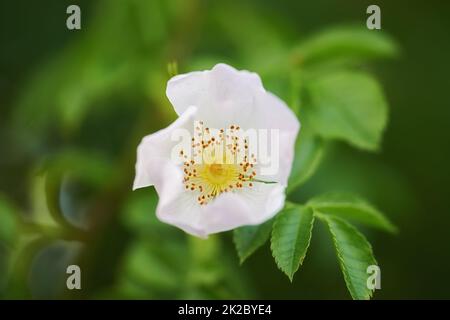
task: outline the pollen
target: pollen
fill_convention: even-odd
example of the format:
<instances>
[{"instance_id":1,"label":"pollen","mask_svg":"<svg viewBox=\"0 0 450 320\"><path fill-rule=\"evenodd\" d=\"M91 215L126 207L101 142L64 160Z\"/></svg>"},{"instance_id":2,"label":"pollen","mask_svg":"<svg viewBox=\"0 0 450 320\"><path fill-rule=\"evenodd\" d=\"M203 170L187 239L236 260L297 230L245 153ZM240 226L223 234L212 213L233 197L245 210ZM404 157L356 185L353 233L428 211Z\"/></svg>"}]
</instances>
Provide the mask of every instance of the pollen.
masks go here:
<instances>
[{"instance_id":1,"label":"pollen","mask_svg":"<svg viewBox=\"0 0 450 320\"><path fill-rule=\"evenodd\" d=\"M210 128L203 128L203 122L199 122L194 128L194 137L191 144L193 158L184 162L183 167L184 176L183 181L185 186L186 192L193 192L197 201L200 205L205 205L218 196L223 193L232 192L246 188L252 188L254 179L257 173L256 170L249 170L249 168L253 168L256 163L256 156L247 154L250 145L247 140L242 138L242 129L237 125L233 124L228 127L217 130ZM186 151L182 150L179 155L187 155Z\"/></svg>"}]
</instances>

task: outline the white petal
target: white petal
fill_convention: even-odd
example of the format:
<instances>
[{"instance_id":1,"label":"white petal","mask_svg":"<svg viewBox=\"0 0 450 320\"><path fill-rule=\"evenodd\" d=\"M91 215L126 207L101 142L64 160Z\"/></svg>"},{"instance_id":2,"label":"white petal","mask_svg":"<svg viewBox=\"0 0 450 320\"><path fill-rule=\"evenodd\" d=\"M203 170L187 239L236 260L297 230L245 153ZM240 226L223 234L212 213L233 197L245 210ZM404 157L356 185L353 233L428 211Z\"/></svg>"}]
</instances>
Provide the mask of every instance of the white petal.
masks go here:
<instances>
[{"instance_id":1,"label":"white petal","mask_svg":"<svg viewBox=\"0 0 450 320\"><path fill-rule=\"evenodd\" d=\"M205 206L205 211L203 217L206 221L208 233L215 233L230 230L245 225L255 225L263 223L274 216L283 207L285 198L284 191L284 187L278 184L259 184L254 184L254 188L237 193L224 193L209 205Z\"/></svg>"},{"instance_id":2,"label":"white petal","mask_svg":"<svg viewBox=\"0 0 450 320\"><path fill-rule=\"evenodd\" d=\"M247 123L253 128L284 128L288 130L298 129L298 121L293 113L282 100L265 90L258 75L245 70L239 71L225 64L217 64L212 70L198 71L176 76L169 80L166 93L176 112L180 115L190 106L195 106L199 108L198 117L209 122L217 122L218 118L225 119L228 124L238 124L245 128ZM214 127L216 123L208 123L208 125Z\"/></svg>"},{"instance_id":3,"label":"white petal","mask_svg":"<svg viewBox=\"0 0 450 320\"><path fill-rule=\"evenodd\" d=\"M275 129L279 129L279 169L278 174L268 178L278 182L287 187L287 184L293 162L295 149L295 142L300 129L300 123L295 115L283 101L274 95L268 92L264 92L264 94L258 96L256 100L259 110L253 117L254 125L262 128Z\"/></svg>"},{"instance_id":4,"label":"white petal","mask_svg":"<svg viewBox=\"0 0 450 320\"><path fill-rule=\"evenodd\" d=\"M166 93L175 110L178 114L182 114L189 106L197 106L199 110L198 116L200 120L205 120L210 127L219 128L225 127L231 124L238 124L244 126L248 118L249 120L254 110L254 97L257 92L265 92L258 75L247 71L238 71L230 66L223 64L218 64L212 70L193 72L183 75L177 76L169 80Z\"/></svg>"},{"instance_id":5,"label":"white petal","mask_svg":"<svg viewBox=\"0 0 450 320\"><path fill-rule=\"evenodd\" d=\"M202 218L200 205L195 200L194 195L195 194L185 190L182 181L183 175L179 167L170 164L168 164L164 167L160 168L160 174L165 177L161 182L155 185L155 187L159 197L159 201L157 206L156 215L160 221L176 226L181 229L190 234L205 238L207 234Z\"/></svg>"},{"instance_id":6,"label":"white petal","mask_svg":"<svg viewBox=\"0 0 450 320\"><path fill-rule=\"evenodd\" d=\"M174 130L181 128L185 128L189 130L192 128L195 115L198 110L194 107L190 107L174 122L169 126L157 132L144 137L139 145L137 150L136 173L133 186L133 190L144 187L155 185L163 179L163 178L160 172L161 168L165 166L167 162L171 162L170 157L174 142L171 141L171 135Z\"/></svg>"},{"instance_id":7,"label":"white petal","mask_svg":"<svg viewBox=\"0 0 450 320\"><path fill-rule=\"evenodd\" d=\"M281 185L269 185L259 184L253 189L238 193L224 193L205 206L200 206L195 200L190 193L184 191L179 177L175 175L165 175L175 178L170 181L166 180L167 189L171 191L171 196L164 192L157 192L160 196L160 201L157 208L157 216L162 221L176 226L190 234L205 238L207 235L229 230L246 225L253 225L262 223L274 216L283 207L285 198L284 189Z\"/></svg>"}]
</instances>

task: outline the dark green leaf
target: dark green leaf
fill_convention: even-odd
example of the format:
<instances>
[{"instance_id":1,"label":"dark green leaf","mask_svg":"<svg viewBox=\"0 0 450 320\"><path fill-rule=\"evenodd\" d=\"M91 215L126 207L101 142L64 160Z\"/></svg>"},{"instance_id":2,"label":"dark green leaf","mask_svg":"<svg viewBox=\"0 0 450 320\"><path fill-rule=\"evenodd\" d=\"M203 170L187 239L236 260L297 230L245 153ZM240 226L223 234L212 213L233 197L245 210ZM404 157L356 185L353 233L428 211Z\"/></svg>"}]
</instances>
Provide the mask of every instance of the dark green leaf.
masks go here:
<instances>
[{"instance_id":1,"label":"dark green leaf","mask_svg":"<svg viewBox=\"0 0 450 320\"><path fill-rule=\"evenodd\" d=\"M273 220L270 220L260 225L252 226L245 226L234 230L233 234L233 238L240 261L242 263L269 239L272 228Z\"/></svg>"},{"instance_id":2,"label":"dark green leaf","mask_svg":"<svg viewBox=\"0 0 450 320\"><path fill-rule=\"evenodd\" d=\"M273 227L271 242L271 248L273 256L278 266L289 278L292 282L295 273L304 260L311 238L314 219L313 211L310 208L301 206L296 206L284 210L278 214Z\"/></svg>"},{"instance_id":3,"label":"dark green leaf","mask_svg":"<svg viewBox=\"0 0 450 320\"><path fill-rule=\"evenodd\" d=\"M387 106L383 93L376 80L363 72L348 72L342 71L330 73L313 79L307 85L308 102L305 106L305 115L317 133L325 138L344 140L357 147L368 150L377 150L379 146L388 117Z\"/></svg>"},{"instance_id":4,"label":"dark green leaf","mask_svg":"<svg viewBox=\"0 0 450 320\"><path fill-rule=\"evenodd\" d=\"M334 28L318 34L306 41L294 50L294 57L297 57L304 65L323 63L332 60L343 60L352 62L380 58L389 58L398 54L398 49L394 41L384 33L377 32L373 32L364 28L345 27L343 28Z\"/></svg>"},{"instance_id":5,"label":"dark green leaf","mask_svg":"<svg viewBox=\"0 0 450 320\"><path fill-rule=\"evenodd\" d=\"M314 198L309 201L308 204L315 211L325 214L337 216L383 230L391 232L396 232L397 228L379 211L363 199L355 195L343 193L328 193Z\"/></svg>"},{"instance_id":6,"label":"dark green leaf","mask_svg":"<svg viewBox=\"0 0 450 320\"><path fill-rule=\"evenodd\" d=\"M313 175L321 161L324 151L324 143L323 139L302 128L297 139L295 147L295 155L287 190L288 194L305 182Z\"/></svg>"},{"instance_id":7,"label":"dark green leaf","mask_svg":"<svg viewBox=\"0 0 450 320\"><path fill-rule=\"evenodd\" d=\"M324 220L326 221L329 227L334 243L340 266L348 289L353 299L358 300L369 300L374 292L368 288L367 283L368 275L367 268L372 265L378 265L373 255L371 246L364 236L360 233L352 226L344 221L336 217L327 216Z\"/></svg>"}]
</instances>

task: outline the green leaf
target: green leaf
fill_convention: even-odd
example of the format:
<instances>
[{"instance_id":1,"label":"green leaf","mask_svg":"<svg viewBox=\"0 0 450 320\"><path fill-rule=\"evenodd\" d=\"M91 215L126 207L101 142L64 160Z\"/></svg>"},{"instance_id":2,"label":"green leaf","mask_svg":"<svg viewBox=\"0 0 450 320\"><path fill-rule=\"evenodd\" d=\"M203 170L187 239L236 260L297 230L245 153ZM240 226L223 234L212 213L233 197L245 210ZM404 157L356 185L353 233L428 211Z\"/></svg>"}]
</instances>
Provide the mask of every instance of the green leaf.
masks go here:
<instances>
[{"instance_id":1,"label":"green leaf","mask_svg":"<svg viewBox=\"0 0 450 320\"><path fill-rule=\"evenodd\" d=\"M346 219L361 223L368 226L373 227L393 233L397 232L397 228L378 210L363 199L355 195L343 193L328 193L312 199L307 203L314 211L329 215L337 216Z\"/></svg>"},{"instance_id":2,"label":"green leaf","mask_svg":"<svg viewBox=\"0 0 450 320\"><path fill-rule=\"evenodd\" d=\"M292 282L295 273L304 260L311 239L314 216L310 208L302 206L296 206L284 210L278 214L273 227L271 242L271 248L273 256L278 266L289 278Z\"/></svg>"},{"instance_id":3,"label":"green leaf","mask_svg":"<svg viewBox=\"0 0 450 320\"><path fill-rule=\"evenodd\" d=\"M324 143L323 139L302 128L297 139L295 147L295 155L288 184L287 193L291 192L309 179L315 172L322 159L324 151Z\"/></svg>"},{"instance_id":4,"label":"green leaf","mask_svg":"<svg viewBox=\"0 0 450 320\"><path fill-rule=\"evenodd\" d=\"M5 241L7 244L11 245L14 241L17 235L19 222L18 212L17 211L7 198L0 194L0 245L1 241Z\"/></svg>"},{"instance_id":5,"label":"green leaf","mask_svg":"<svg viewBox=\"0 0 450 320\"><path fill-rule=\"evenodd\" d=\"M325 138L344 140L357 147L368 150L377 150L380 144L382 135L387 122L388 115L387 104L381 89L376 81L370 76L361 72L353 72L341 71L327 74L311 79L306 88L308 101L305 106L305 115L318 134Z\"/></svg>"},{"instance_id":6,"label":"green leaf","mask_svg":"<svg viewBox=\"0 0 450 320\"><path fill-rule=\"evenodd\" d=\"M245 226L234 230L233 235L233 239L241 264L269 239L273 224L273 220L270 220L262 224L254 226Z\"/></svg>"},{"instance_id":7,"label":"green leaf","mask_svg":"<svg viewBox=\"0 0 450 320\"><path fill-rule=\"evenodd\" d=\"M348 289L353 299L358 300L367 300L372 297L373 291L367 287L367 281L368 277L367 270L368 266L378 265L373 255L371 246L364 236L360 233L352 226L344 221L336 217L327 216L323 220L327 223L333 239L340 266Z\"/></svg>"},{"instance_id":8,"label":"green leaf","mask_svg":"<svg viewBox=\"0 0 450 320\"><path fill-rule=\"evenodd\" d=\"M294 58L296 58L305 65L317 64L327 62L331 60L344 60L350 62L360 61L381 58L390 58L398 55L398 48L395 42L388 36L384 33L377 32L373 32L364 28L347 27L337 28L324 31L307 40L294 50Z\"/></svg>"}]
</instances>

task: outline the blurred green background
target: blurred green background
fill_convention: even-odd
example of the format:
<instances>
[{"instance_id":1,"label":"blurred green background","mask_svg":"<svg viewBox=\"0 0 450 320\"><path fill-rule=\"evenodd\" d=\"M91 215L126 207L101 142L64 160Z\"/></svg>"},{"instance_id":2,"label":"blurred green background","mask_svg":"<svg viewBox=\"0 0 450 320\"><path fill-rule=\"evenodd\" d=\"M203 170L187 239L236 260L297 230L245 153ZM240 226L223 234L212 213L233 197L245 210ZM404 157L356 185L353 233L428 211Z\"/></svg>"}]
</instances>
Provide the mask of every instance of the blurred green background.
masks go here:
<instances>
[{"instance_id":1,"label":"blurred green background","mask_svg":"<svg viewBox=\"0 0 450 320\"><path fill-rule=\"evenodd\" d=\"M382 289L375 293L375 299L450 298L450 213L448 202L450 179L450 109L448 96L450 43L450 3L439 1L286 1L128 0L80 1L46 0L36 1L0 0L0 298L232 298L349 299L328 232L318 222L305 262L291 283L276 267L267 244L240 267L229 232L203 241L186 235L181 231L156 220L154 212L157 199L152 187L131 192L136 147L142 137L168 125L176 117L165 96L165 86L168 79L167 64L176 60L180 73L209 68L219 62L259 72L266 87L290 102L292 98L285 88L290 79L285 69L278 68L297 44L320 31L345 25L365 28L367 5L376 3L381 7L382 30L369 32L387 33L397 44L401 52L396 58L371 62L363 67L372 72L381 83L390 106L390 117L381 150L374 154L356 150L341 142L329 145L323 162L314 176L296 191L294 198L302 202L323 191L354 191L364 196L387 214L401 231L394 236L363 229L364 233L371 242L382 272ZM67 264L78 263L82 271L82 290L68 291L65 287ZM70 32L66 27L66 9L69 4L79 4L82 14L82 30Z\"/></svg>"}]
</instances>

